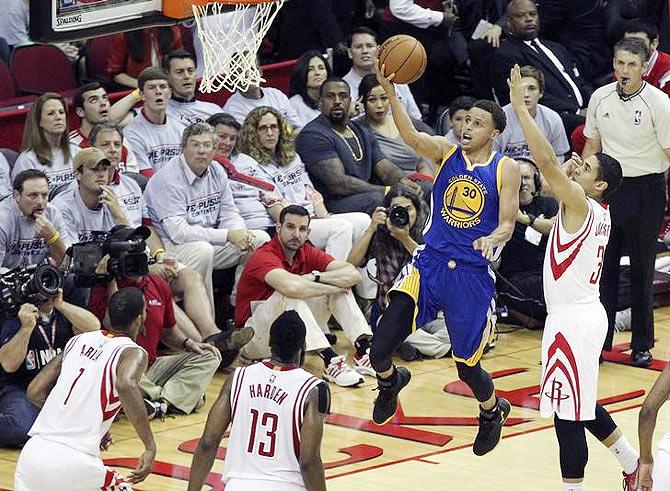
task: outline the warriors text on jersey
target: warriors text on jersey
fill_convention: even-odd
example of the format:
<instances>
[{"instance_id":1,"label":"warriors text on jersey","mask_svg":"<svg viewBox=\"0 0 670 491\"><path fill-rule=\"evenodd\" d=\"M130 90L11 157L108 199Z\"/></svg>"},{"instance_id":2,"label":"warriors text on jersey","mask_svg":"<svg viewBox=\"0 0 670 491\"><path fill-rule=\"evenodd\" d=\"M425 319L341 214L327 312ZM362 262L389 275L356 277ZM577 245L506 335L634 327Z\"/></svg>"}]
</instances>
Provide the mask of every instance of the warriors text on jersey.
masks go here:
<instances>
[{"instance_id":1,"label":"warriors text on jersey","mask_svg":"<svg viewBox=\"0 0 670 491\"><path fill-rule=\"evenodd\" d=\"M472 244L476 239L490 234L498 225L502 162L507 157L497 152L493 152L485 164L472 164L460 146L453 148L445 157L435 179L432 194L431 213L424 230L424 237L426 246L436 251L447 259L477 265L488 265L488 260L481 253L473 248Z\"/></svg>"}]
</instances>

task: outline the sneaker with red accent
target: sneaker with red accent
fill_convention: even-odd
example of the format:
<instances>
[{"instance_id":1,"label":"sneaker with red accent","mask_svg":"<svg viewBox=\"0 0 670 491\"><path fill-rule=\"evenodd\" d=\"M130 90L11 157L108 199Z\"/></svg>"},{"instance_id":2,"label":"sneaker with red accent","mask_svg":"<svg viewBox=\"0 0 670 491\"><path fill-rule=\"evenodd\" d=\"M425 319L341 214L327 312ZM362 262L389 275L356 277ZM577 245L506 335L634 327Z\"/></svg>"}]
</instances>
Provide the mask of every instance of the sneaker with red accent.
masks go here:
<instances>
[{"instance_id":1,"label":"sneaker with red accent","mask_svg":"<svg viewBox=\"0 0 670 491\"><path fill-rule=\"evenodd\" d=\"M344 354L332 358L329 364L325 367L324 374L324 379L343 387L356 386L363 382L363 377L349 366L346 362Z\"/></svg>"},{"instance_id":2,"label":"sneaker with red accent","mask_svg":"<svg viewBox=\"0 0 670 491\"><path fill-rule=\"evenodd\" d=\"M623 491L634 491L638 488L635 487L637 482L639 467L639 458L635 471L628 475L624 470L623 475Z\"/></svg>"},{"instance_id":3,"label":"sneaker with red accent","mask_svg":"<svg viewBox=\"0 0 670 491\"><path fill-rule=\"evenodd\" d=\"M376 373L373 368L370 361L369 355L370 349L368 348L363 356L358 356L358 354L354 354L354 358L353 369L357 372L362 375L366 375L371 377L375 377Z\"/></svg>"},{"instance_id":4,"label":"sneaker with red accent","mask_svg":"<svg viewBox=\"0 0 670 491\"><path fill-rule=\"evenodd\" d=\"M658 240L666 243L667 244L670 239L670 217L664 217L664 218L661 225L658 236Z\"/></svg>"}]
</instances>

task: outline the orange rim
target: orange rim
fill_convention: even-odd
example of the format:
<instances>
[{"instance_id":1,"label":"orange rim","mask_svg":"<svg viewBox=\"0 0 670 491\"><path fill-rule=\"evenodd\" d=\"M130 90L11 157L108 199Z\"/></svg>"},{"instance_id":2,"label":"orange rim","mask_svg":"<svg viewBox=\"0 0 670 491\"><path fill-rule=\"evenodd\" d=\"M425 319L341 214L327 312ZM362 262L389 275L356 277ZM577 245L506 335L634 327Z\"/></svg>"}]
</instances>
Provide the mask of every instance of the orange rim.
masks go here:
<instances>
[{"instance_id":1,"label":"orange rim","mask_svg":"<svg viewBox=\"0 0 670 491\"><path fill-rule=\"evenodd\" d=\"M257 5L277 2L280 0L163 0L163 13L167 16L176 19L185 19L193 17L192 6L194 5L202 7L212 3L216 3L228 5Z\"/></svg>"},{"instance_id":2,"label":"orange rim","mask_svg":"<svg viewBox=\"0 0 670 491\"><path fill-rule=\"evenodd\" d=\"M254 5L266 3L273 3L279 0L182 0L175 2L178 3L194 5L202 6L213 3L217 3L229 5L235 5L239 4L244 5ZM167 1L166 4L172 3L174 2Z\"/></svg>"}]
</instances>

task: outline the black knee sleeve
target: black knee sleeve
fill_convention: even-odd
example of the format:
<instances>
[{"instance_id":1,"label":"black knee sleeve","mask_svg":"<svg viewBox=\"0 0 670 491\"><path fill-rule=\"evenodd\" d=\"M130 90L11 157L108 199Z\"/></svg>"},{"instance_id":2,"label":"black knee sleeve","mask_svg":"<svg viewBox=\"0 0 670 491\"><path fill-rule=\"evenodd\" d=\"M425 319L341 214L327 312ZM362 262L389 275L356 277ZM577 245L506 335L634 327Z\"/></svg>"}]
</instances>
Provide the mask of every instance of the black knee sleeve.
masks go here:
<instances>
[{"instance_id":1,"label":"black knee sleeve","mask_svg":"<svg viewBox=\"0 0 670 491\"><path fill-rule=\"evenodd\" d=\"M409 295L399 292L392 292L390 296L390 303L382 315L375 331L370 352L370 361L376 372L383 372L391 368L392 364L392 355L396 348L412 331L412 327L415 305L414 301Z\"/></svg>"},{"instance_id":2,"label":"black knee sleeve","mask_svg":"<svg viewBox=\"0 0 670 491\"><path fill-rule=\"evenodd\" d=\"M583 422L585 428L595 436L599 441L603 441L615 431L617 427L610 414L600 404L596 404L595 414L596 418L593 420Z\"/></svg>"},{"instance_id":3,"label":"black knee sleeve","mask_svg":"<svg viewBox=\"0 0 670 491\"><path fill-rule=\"evenodd\" d=\"M554 420L555 426L555 430L559 444L560 464L562 477L565 479L582 479L584 476L584 472L588 459L588 450L583 423L573 421L563 420L555 416Z\"/></svg>"},{"instance_id":4,"label":"black knee sleeve","mask_svg":"<svg viewBox=\"0 0 670 491\"><path fill-rule=\"evenodd\" d=\"M488 373L482 369L479 362L474 366L471 367L461 362L456 362L456 365L459 377L472 391L474 396L479 402L483 402L487 400L492 396L494 389L493 381Z\"/></svg>"}]
</instances>

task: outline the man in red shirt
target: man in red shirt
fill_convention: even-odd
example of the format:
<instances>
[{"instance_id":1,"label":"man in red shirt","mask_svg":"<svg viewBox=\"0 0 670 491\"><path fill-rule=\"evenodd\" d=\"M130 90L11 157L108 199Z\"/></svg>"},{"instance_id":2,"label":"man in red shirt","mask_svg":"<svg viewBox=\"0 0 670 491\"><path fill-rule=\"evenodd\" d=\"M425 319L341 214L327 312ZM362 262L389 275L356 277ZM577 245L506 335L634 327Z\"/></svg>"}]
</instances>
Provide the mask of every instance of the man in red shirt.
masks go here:
<instances>
[{"instance_id":1,"label":"man in red shirt","mask_svg":"<svg viewBox=\"0 0 670 491\"><path fill-rule=\"evenodd\" d=\"M146 309L146 316L144 327L138 335L136 342L147 351L149 366L139 385L144 394L147 411L150 417L162 417L171 409L188 415L196 409L221 361L219 350L211 344L195 341L183 334L176 324L173 306L172 292L167 282L158 275L149 274L141 277L122 277L114 278L106 285L97 285L92 289L89 308L101 321L104 326L109 326L109 317L107 311L108 299L119 289L132 286L140 288L144 294ZM130 228L126 226L112 229L112 233L119 241L139 236L146 240L150 232L146 227ZM158 353L158 345L159 341L178 353L161 357ZM104 259L98 266L98 272L104 272L108 269Z\"/></svg>"},{"instance_id":2,"label":"man in red shirt","mask_svg":"<svg viewBox=\"0 0 670 491\"><path fill-rule=\"evenodd\" d=\"M282 312L292 309L297 311L307 327L306 351L318 351L325 364L324 378L341 386L351 386L363 383L362 375L375 376L369 361L369 348L372 335L370 328L356 303L351 287L361 281L361 276L353 265L345 261L339 261L308 243L310 217L308 212L303 206L291 205L281 210L276 236L256 251L249 259L243 270L238 286L235 320L237 326L251 326L255 331L254 337L242 350L242 355L253 360L270 357L269 334L271 324ZM331 315L337 320L356 349L353 371L346 363L344 355L337 355L330 346L323 332Z\"/></svg>"}]
</instances>

